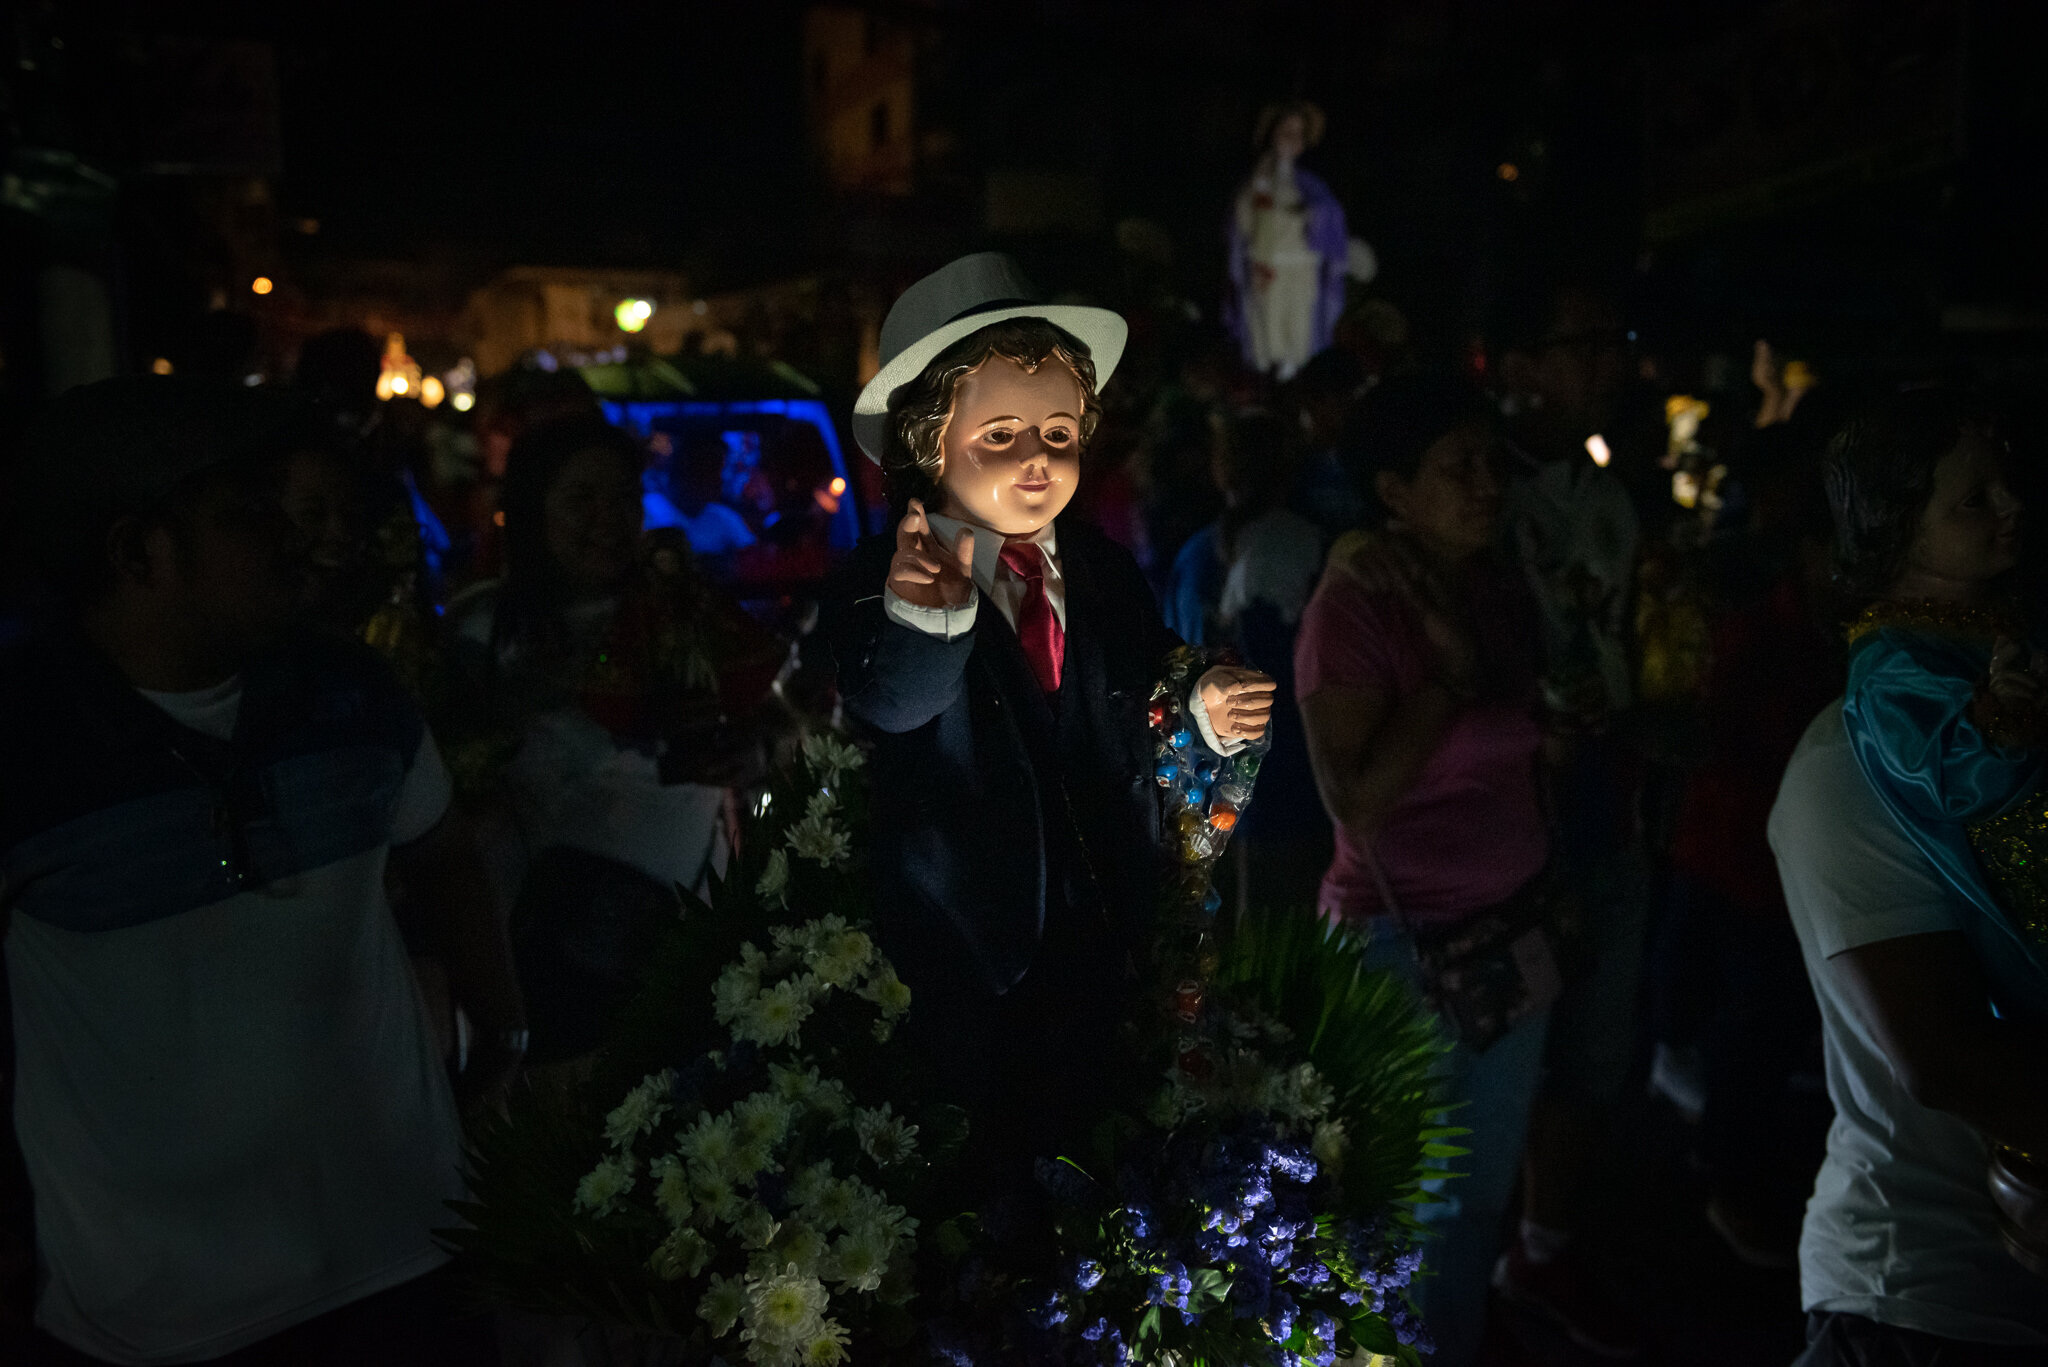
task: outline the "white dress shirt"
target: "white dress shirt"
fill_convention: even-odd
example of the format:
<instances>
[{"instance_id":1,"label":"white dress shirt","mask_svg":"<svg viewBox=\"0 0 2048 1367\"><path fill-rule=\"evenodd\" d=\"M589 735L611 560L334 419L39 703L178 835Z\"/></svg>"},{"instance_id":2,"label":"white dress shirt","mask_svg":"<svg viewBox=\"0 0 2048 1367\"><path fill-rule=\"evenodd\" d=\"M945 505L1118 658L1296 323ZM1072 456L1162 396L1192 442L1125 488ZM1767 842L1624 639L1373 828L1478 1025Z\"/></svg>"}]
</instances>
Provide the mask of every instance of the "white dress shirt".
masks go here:
<instances>
[{"instance_id":1,"label":"white dress shirt","mask_svg":"<svg viewBox=\"0 0 2048 1367\"><path fill-rule=\"evenodd\" d=\"M885 612L894 622L950 642L966 634L976 623L980 598L987 595L1013 629L1030 584L1007 569L1000 560L1005 538L985 528L976 528L971 590L966 600L958 606L923 607L904 600L891 588L885 587ZM1054 524L1048 523L1028 540L1039 549L1047 562L1043 589L1063 633L1066 626L1066 602ZM1219 754L1229 757L1244 747L1243 739L1224 740L1216 733L1201 698L1198 679L1187 700L1187 712L1194 718L1203 741ZM950 550L969 523L943 515L927 513L927 523L939 545Z\"/></svg>"}]
</instances>

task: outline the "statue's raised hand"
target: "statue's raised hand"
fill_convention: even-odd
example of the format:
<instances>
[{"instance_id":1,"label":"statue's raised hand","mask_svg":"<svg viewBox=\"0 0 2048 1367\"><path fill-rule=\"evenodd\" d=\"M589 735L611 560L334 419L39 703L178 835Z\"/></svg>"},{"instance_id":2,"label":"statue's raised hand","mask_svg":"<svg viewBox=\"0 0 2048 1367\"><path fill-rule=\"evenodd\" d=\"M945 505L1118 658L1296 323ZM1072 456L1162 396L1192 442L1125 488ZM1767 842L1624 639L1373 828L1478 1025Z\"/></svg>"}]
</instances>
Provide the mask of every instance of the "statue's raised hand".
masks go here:
<instances>
[{"instance_id":1,"label":"statue's raised hand","mask_svg":"<svg viewBox=\"0 0 2048 1367\"><path fill-rule=\"evenodd\" d=\"M965 604L974 591L972 576L976 532L964 527L953 547L947 548L932 528L921 500L912 499L896 530L896 545L886 585L901 599L914 606L926 608L956 607Z\"/></svg>"}]
</instances>

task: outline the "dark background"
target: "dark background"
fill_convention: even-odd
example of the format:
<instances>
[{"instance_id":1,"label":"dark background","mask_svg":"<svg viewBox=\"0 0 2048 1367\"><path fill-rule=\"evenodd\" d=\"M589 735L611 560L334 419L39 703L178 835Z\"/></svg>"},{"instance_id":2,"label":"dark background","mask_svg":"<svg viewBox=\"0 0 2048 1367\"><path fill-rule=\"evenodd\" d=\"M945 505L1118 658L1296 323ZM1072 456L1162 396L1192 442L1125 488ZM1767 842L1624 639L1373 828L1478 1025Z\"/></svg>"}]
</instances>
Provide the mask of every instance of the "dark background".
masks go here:
<instances>
[{"instance_id":1,"label":"dark background","mask_svg":"<svg viewBox=\"0 0 2048 1367\"><path fill-rule=\"evenodd\" d=\"M1428 345L1453 350L1483 332L1501 286L1537 263L1625 280L1638 325L1674 356L1737 348L1761 332L1853 367L2014 366L2041 349L2048 291L2039 246L2043 86L2030 69L2048 32L2040 7L2021 3L1508 3L905 3L856 6L873 43L906 43L916 91L913 169L885 189L836 186L817 139L804 6L788 3L576 7L43 4L16 5L4 99L10 159L60 152L113 181L110 203L66 224L11 203L7 389L20 401L36 394L38 350L23 273L51 256L82 255L112 282L119 365L143 365L213 313L254 307L242 281L260 269L310 305L301 320L261 317L273 366L288 367L297 337L366 287L442 315L508 265L652 267L683 272L701 295L821 273L882 298L937 260L982 245L1016 249L1052 286L1112 297L1133 284L1116 227L1135 217L1164 229L1173 257L1146 277L1208 311L1220 291L1223 213L1251 158L1249 131L1262 104L1304 95L1329 112L1329 134L1307 163L1330 182L1380 259L1379 290ZM1007 228L995 202L1013 176L1056 178L1055 223ZM261 181L264 204L240 203L248 181Z\"/></svg>"}]
</instances>

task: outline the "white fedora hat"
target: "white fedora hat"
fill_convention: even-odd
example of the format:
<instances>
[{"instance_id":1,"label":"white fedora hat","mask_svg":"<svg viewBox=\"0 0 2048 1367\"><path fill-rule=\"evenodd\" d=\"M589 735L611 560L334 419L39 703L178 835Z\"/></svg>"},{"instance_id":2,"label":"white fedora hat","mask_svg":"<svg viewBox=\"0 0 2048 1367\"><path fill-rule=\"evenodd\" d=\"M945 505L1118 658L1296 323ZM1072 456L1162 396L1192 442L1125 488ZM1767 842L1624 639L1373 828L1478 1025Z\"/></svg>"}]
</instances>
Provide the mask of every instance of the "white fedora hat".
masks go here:
<instances>
[{"instance_id":1,"label":"white fedora hat","mask_svg":"<svg viewBox=\"0 0 2048 1367\"><path fill-rule=\"evenodd\" d=\"M952 344L993 323L1012 318L1038 318L1060 327L1088 347L1099 391L1115 369L1128 339L1128 326L1118 313L1094 307L1043 303L1015 260L1003 253L987 252L961 257L911 285L891 307L880 333L881 369L864 388L855 405L852 426L858 445L877 464L886 445L888 405L896 390L917 378L931 361Z\"/></svg>"}]
</instances>

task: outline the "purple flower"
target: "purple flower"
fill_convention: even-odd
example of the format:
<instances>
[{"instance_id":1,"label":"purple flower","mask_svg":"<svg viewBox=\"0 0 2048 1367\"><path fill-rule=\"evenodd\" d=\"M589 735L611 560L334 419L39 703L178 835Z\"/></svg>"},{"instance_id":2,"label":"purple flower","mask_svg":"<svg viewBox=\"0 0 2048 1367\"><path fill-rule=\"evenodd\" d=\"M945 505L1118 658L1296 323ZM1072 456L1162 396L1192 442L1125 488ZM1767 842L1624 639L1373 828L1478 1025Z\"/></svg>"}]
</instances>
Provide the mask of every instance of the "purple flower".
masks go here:
<instances>
[{"instance_id":1,"label":"purple flower","mask_svg":"<svg viewBox=\"0 0 2048 1367\"><path fill-rule=\"evenodd\" d=\"M928 1338L934 1361L944 1367L976 1367L973 1357L969 1351L965 1339L956 1329L937 1323L928 1326Z\"/></svg>"},{"instance_id":2,"label":"purple flower","mask_svg":"<svg viewBox=\"0 0 2048 1367\"><path fill-rule=\"evenodd\" d=\"M1046 1290L1037 1292L1024 1302L1024 1309L1027 1320L1038 1329L1049 1329L1065 1321L1068 1313L1057 1291Z\"/></svg>"},{"instance_id":3,"label":"purple flower","mask_svg":"<svg viewBox=\"0 0 2048 1367\"><path fill-rule=\"evenodd\" d=\"M1150 1303L1180 1310L1186 1310L1192 1287L1192 1281L1184 1265L1178 1262L1170 1262L1152 1278L1152 1285L1147 1297Z\"/></svg>"},{"instance_id":4,"label":"purple flower","mask_svg":"<svg viewBox=\"0 0 2048 1367\"><path fill-rule=\"evenodd\" d=\"M1113 1330L1108 1317L1099 1317L1096 1321L1081 1330L1080 1336L1083 1340L1091 1342L1098 1342Z\"/></svg>"},{"instance_id":5,"label":"purple flower","mask_svg":"<svg viewBox=\"0 0 2048 1367\"><path fill-rule=\"evenodd\" d=\"M1295 1145L1267 1147L1266 1154L1268 1165L1285 1179L1296 1183L1305 1184L1313 1180L1318 1173L1318 1166L1312 1155L1305 1149Z\"/></svg>"},{"instance_id":6,"label":"purple flower","mask_svg":"<svg viewBox=\"0 0 2048 1367\"><path fill-rule=\"evenodd\" d=\"M1284 1344L1292 1335L1298 1311L1295 1301L1284 1292L1274 1291L1269 1302L1269 1324L1271 1336L1274 1342Z\"/></svg>"},{"instance_id":7,"label":"purple flower","mask_svg":"<svg viewBox=\"0 0 2048 1367\"><path fill-rule=\"evenodd\" d=\"M1080 1292L1085 1292L1091 1290L1100 1283L1105 1273L1102 1264L1093 1260L1084 1258L1075 1258L1070 1267L1069 1279L1074 1289Z\"/></svg>"}]
</instances>

